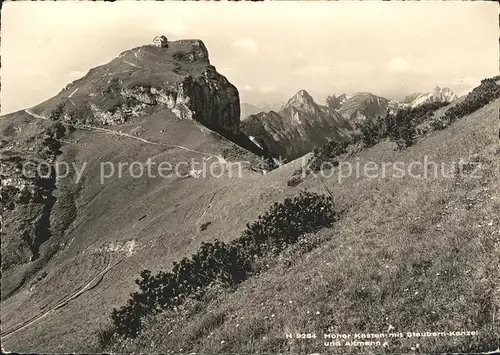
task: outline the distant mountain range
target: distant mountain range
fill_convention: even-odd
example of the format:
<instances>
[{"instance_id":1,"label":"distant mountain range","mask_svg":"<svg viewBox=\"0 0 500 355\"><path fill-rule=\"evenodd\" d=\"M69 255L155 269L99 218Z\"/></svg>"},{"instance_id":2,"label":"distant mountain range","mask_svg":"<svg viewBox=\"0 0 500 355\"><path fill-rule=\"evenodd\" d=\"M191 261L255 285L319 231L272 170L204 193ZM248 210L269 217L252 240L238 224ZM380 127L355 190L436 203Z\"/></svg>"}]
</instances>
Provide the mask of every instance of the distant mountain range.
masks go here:
<instances>
[{"instance_id":1,"label":"distant mountain range","mask_svg":"<svg viewBox=\"0 0 500 355\"><path fill-rule=\"evenodd\" d=\"M429 92L409 94L403 101L392 100L367 92L361 92L350 95L344 93L338 96L334 95L326 97L326 106L317 104L309 93L305 90L298 91L285 105L281 103L273 105L269 104L257 105L241 103L241 129L255 143L272 152L276 155L291 160L310 152L316 146L320 146L328 140L343 140L348 139L356 129L356 125L366 119L374 119L385 116L388 112L393 113L403 108L413 108L427 103L438 102L450 102L458 98L451 89L436 87Z\"/></svg>"},{"instance_id":2,"label":"distant mountain range","mask_svg":"<svg viewBox=\"0 0 500 355\"><path fill-rule=\"evenodd\" d=\"M423 104L427 103L438 102L451 102L457 99L458 97L451 89L447 88L440 88L438 85L429 92L424 94L417 95L409 104L412 107L416 107Z\"/></svg>"},{"instance_id":3,"label":"distant mountain range","mask_svg":"<svg viewBox=\"0 0 500 355\"><path fill-rule=\"evenodd\" d=\"M425 103L438 102L451 102L459 97L449 88L441 88L437 86L427 93L413 93L408 95L401 101L394 100L383 97L367 92L360 92L349 95L343 93L338 96L334 95L326 97L326 106L329 108L338 112L347 119L354 120L385 115L388 109L391 112L403 107L416 107ZM277 112L283 108L285 101L273 104L269 103L254 104L246 103L241 103L241 118L244 119L249 116L262 112L275 111Z\"/></svg>"},{"instance_id":4,"label":"distant mountain range","mask_svg":"<svg viewBox=\"0 0 500 355\"><path fill-rule=\"evenodd\" d=\"M379 116L384 116L388 111L392 113L402 108L415 107L428 103L437 102L452 102L458 98L456 94L449 88L441 88L437 86L427 93L413 93L408 95L401 101L393 100L370 93L366 92L361 92L350 95L342 94L338 96L333 95L327 97L326 102L329 107L337 111L344 117L355 122L368 118L375 118Z\"/></svg>"},{"instance_id":5,"label":"distant mountain range","mask_svg":"<svg viewBox=\"0 0 500 355\"><path fill-rule=\"evenodd\" d=\"M261 112L276 111L281 110L286 103L286 101L280 101L282 102L270 103L263 103L253 104L241 102L240 107L240 112L241 110L240 117L243 119L247 117Z\"/></svg>"},{"instance_id":6,"label":"distant mountain range","mask_svg":"<svg viewBox=\"0 0 500 355\"><path fill-rule=\"evenodd\" d=\"M241 130L264 149L268 149L278 156L288 160L292 160L310 152L316 146L320 146L330 139L339 140L348 140L355 129L354 125L333 109L316 103L308 92L300 89L279 111L262 112L248 116L240 123Z\"/></svg>"}]
</instances>

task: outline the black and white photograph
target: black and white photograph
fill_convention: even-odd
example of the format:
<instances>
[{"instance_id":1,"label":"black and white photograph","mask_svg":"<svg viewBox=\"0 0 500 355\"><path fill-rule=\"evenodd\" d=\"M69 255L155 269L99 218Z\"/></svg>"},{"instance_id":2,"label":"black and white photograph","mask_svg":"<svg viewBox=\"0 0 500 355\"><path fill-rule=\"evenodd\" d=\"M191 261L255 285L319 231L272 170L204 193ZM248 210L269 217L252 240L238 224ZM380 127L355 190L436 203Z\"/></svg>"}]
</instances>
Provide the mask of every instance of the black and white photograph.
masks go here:
<instances>
[{"instance_id":1,"label":"black and white photograph","mask_svg":"<svg viewBox=\"0 0 500 355\"><path fill-rule=\"evenodd\" d=\"M74 354L482 354L500 354L500 12L497 2L471 1L5 1L1 6L0 93L1 353Z\"/></svg>"}]
</instances>

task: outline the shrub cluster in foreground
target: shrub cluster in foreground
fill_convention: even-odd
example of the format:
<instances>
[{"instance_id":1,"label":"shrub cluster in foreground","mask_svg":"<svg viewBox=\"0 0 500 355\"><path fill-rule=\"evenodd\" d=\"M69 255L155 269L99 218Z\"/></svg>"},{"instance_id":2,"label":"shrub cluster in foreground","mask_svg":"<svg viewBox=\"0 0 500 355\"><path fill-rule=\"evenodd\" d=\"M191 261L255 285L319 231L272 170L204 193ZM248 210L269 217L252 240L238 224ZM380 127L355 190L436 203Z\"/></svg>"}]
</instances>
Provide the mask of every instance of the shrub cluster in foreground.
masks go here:
<instances>
[{"instance_id":1,"label":"shrub cluster in foreground","mask_svg":"<svg viewBox=\"0 0 500 355\"><path fill-rule=\"evenodd\" d=\"M168 309L173 311L188 299L201 299L211 286L217 284L230 288L238 285L256 272L254 265L255 258L271 254L278 254L290 245L296 243L301 236L331 225L336 220L336 215L331 197L309 192L301 192L298 196L287 198L282 203L274 203L269 210L248 226L241 237L229 243L217 241L213 243L203 243L197 252L190 258L185 258L178 262L174 262L172 271L168 272L161 271L153 276L149 270L144 270L136 281L140 291L133 293L125 305L119 309L113 309L112 314L113 327L107 334L108 341L113 335L128 338L137 336L141 328L141 321L144 316L157 313Z\"/></svg>"},{"instance_id":2,"label":"shrub cluster in foreground","mask_svg":"<svg viewBox=\"0 0 500 355\"><path fill-rule=\"evenodd\" d=\"M315 171L319 171L326 162L332 166L337 166L340 162L340 156L341 156L347 153L347 149L350 143L351 142L338 142L330 140L319 148L315 148L312 153L314 154L308 164L311 170Z\"/></svg>"}]
</instances>

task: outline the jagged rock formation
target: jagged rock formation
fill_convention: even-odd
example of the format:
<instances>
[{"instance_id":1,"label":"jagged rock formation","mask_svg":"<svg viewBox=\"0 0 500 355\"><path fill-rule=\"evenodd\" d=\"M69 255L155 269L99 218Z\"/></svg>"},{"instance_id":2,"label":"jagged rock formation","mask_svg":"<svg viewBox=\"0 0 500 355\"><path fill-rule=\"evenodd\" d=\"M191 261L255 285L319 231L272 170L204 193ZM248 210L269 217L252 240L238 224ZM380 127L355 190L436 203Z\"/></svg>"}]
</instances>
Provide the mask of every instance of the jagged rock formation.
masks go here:
<instances>
[{"instance_id":1,"label":"jagged rock formation","mask_svg":"<svg viewBox=\"0 0 500 355\"><path fill-rule=\"evenodd\" d=\"M257 114L260 112L265 111L263 110L257 106L252 104L242 102L240 105L241 113L241 119L243 119L251 115Z\"/></svg>"},{"instance_id":2,"label":"jagged rock formation","mask_svg":"<svg viewBox=\"0 0 500 355\"><path fill-rule=\"evenodd\" d=\"M367 118L374 118L384 116L389 108L390 107L388 99L366 92L360 92L346 98L346 99L338 111L343 117L357 123Z\"/></svg>"},{"instance_id":3,"label":"jagged rock formation","mask_svg":"<svg viewBox=\"0 0 500 355\"><path fill-rule=\"evenodd\" d=\"M241 123L242 131L267 148L276 155L289 160L295 159L309 152L316 146L320 146L330 139L339 140L348 140L353 130L353 126L339 114L329 107L318 105L306 90L299 90L284 106L279 112L263 112L250 116Z\"/></svg>"},{"instance_id":4,"label":"jagged rock formation","mask_svg":"<svg viewBox=\"0 0 500 355\"><path fill-rule=\"evenodd\" d=\"M240 105L238 91L225 77L217 72L214 66L210 65L208 52L203 42L199 40L181 40L169 42L168 48L149 45L126 51L108 63L93 69L84 77L70 84L55 97L33 108L34 113L57 120L90 125L111 125L123 123L135 117L143 117L164 108L170 108L179 119L193 119L215 130L233 133L239 132Z\"/></svg>"},{"instance_id":5,"label":"jagged rock formation","mask_svg":"<svg viewBox=\"0 0 500 355\"><path fill-rule=\"evenodd\" d=\"M344 93L336 97L335 95L329 96L326 99L326 103L329 108L336 110L340 109L346 100L347 99L347 95Z\"/></svg>"}]
</instances>

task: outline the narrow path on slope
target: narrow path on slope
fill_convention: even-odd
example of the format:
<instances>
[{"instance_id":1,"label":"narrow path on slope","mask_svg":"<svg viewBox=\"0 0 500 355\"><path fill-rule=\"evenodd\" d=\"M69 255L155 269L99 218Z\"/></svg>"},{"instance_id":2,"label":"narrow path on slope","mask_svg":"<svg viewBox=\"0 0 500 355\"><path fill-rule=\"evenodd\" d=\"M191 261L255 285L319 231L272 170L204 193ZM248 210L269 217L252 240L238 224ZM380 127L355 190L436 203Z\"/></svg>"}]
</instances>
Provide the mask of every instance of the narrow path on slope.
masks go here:
<instances>
[{"instance_id":1,"label":"narrow path on slope","mask_svg":"<svg viewBox=\"0 0 500 355\"><path fill-rule=\"evenodd\" d=\"M124 60L123 62L136 68L144 68L142 67L141 67L128 61Z\"/></svg>"},{"instance_id":2,"label":"narrow path on slope","mask_svg":"<svg viewBox=\"0 0 500 355\"><path fill-rule=\"evenodd\" d=\"M69 302L78 297L82 294L96 287L102 280L105 275L113 268L119 264L124 260L122 259L112 265L113 260L111 257L107 266L95 276L86 284L78 290L72 294L61 301L57 304L46 311L33 318L27 322L26 321L13 327L13 329L7 331L1 334L1 338L5 339L18 332L26 328L40 320L56 310L63 307L69 303Z\"/></svg>"},{"instance_id":3,"label":"narrow path on slope","mask_svg":"<svg viewBox=\"0 0 500 355\"><path fill-rule=\"evenodd\" d=\"M105 134L125 137L137 140L145 143L159 146L163 146L172 148L176 148L210 157L217 159L221 163L228 163L223 157L219 155L215 155L195 150L179 145L175 145L150 141L133 135L112 130L98 127L80 125L64 123L63 124L77 128L83 130L98 132ZM29 115L35 118L41 119L48 120L48 118L37 114L26 108L25 112Z\"/></svg>"}]
</instances>

